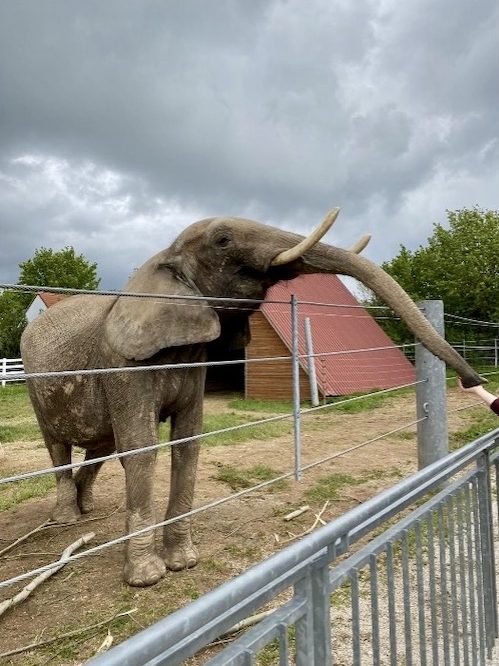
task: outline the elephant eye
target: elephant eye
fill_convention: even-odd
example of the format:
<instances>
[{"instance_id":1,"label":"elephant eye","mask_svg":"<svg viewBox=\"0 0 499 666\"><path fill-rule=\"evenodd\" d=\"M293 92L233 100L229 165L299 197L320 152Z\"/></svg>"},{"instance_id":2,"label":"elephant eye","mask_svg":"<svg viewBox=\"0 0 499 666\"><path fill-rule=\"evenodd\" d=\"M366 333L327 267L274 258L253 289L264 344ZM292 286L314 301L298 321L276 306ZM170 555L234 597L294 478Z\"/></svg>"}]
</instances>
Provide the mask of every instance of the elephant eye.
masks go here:
<instances>
[{"instance_id":1,"label":"elephant eye","mask_svg":"<svg viewBox=\"0 0 499 666\"><path fill-rule=\"evenodd\" d=\"M225 235L221 235L215 239L215 243L218 247L223 248L227 247L230 243L230 239L231 240L229 236L224 234Z\"/></svg>"}]
</instances>

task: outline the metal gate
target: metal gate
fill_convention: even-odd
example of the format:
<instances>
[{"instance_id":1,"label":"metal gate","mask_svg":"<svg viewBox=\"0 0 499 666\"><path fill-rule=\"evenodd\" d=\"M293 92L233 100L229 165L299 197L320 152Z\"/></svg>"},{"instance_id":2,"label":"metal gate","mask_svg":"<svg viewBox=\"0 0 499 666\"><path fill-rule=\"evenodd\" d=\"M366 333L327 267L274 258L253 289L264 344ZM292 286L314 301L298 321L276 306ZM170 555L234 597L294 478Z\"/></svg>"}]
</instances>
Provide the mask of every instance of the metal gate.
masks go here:
<instances>
[{"instance_id":1,"label":"metal gate","mask_svg":"<svg viewBox=\"0 0 499 666\"><path fill-rule=\"evenodd\" d=\"M219 652L203 661L211 666L259 664L259 653L265 654L265 663L304 666L379 664L402 665L499 663L494 648L498 633L496 570L493 541L498 538L496 488L499 470L499 428L429 466L378 495L145 630L92 661L92 665L176 665L198 652L236 624L268 604L274 609L271 614Z\"/></svg>"}]
</instances>

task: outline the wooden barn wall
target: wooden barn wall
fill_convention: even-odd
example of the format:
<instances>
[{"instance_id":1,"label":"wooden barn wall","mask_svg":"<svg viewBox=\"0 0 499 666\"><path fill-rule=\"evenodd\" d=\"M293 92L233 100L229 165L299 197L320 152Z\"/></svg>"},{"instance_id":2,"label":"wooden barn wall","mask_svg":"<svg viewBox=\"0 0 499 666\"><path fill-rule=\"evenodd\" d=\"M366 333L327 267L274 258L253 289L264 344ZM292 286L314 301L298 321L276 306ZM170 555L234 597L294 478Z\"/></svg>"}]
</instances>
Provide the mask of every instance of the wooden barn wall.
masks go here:
<instances>
[{"instance_id":1,"label":"wooden barn wall","mask_svg":"<svg viewBox=\"0 0 499 666\"><path fill-rule=\"evenodd\" d=\"M258 363L250 363L245 365L245 398L284 400L292 400L292 369L291 360L287 361L273 361ZM261 312L257 312L250 317L251 340L246 349L246 358L251 359L263 357L290 356L291 353ZM310 388L307 374L300 367L300 399L305 400L310 399Z\"/></svg>"}]
</instances>

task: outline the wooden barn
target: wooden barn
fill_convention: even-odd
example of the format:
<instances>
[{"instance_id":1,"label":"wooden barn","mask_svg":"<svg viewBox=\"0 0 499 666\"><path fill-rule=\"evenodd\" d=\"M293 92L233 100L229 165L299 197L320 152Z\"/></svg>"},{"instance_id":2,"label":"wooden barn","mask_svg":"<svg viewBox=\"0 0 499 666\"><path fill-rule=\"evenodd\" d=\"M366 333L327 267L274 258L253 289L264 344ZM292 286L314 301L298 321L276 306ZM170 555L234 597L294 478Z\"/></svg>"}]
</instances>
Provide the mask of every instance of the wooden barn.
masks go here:
<instances>
[{"instance_id":1,"label":"wooden barn","mask_svg":"<svg viewBox=\"0 0 499 666\"><path fill-rule=\"evenodd\" d=\"M299 277L292 281L279 283L269 290L265 304L250 318L251 342L246 348L246 359L291 356L291 319L289 302L293 293L298 301L299 354L307 355L304 325L306 316L310 319L312 346L315 354L335 352L331 355L315 358L315 367L319 394L323 396L343 395L376 389L389 388L415 381L415 369L405 356L393 343L369 313L360 304L336 275L313 274ZM246 398L252 398L289 400L292 395L292 374L291 361L276 361L246 364L244 381ZM307 358L302 358L300 365L300 382L301 398L305 400L311 398ZM285 305L271 301L286 301ZM319 304L335 304L327 306Z\"/></svg>"}]
</instances>

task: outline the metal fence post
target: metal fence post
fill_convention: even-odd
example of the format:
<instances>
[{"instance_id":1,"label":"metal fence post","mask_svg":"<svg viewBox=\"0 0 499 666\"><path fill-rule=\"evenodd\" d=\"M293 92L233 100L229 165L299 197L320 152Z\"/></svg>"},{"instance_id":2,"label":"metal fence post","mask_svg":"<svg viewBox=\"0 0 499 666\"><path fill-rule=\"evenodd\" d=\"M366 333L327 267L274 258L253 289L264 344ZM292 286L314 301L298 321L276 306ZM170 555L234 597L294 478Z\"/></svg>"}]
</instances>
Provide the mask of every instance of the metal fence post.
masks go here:
<instances>
[{"instance_id":1,"label":"metal fence post","mask_svg":"<svg viewBox=\"0 0 499 666\"><path fill-rule=\"evenodd\" d=\"M301 411L300 398L299 357L298 320L298 304L295 296L291 295L291 321L292 343L292 369L293 401L294 433L295 480L300 480L302 476L301 471Z\"/></svg>"},{"instance_id":2,"label":"metal fence post","mask_svg":"<svg viewBox=\"0 0 499 666\"><path fill-rule=\"evenodd\" d=\"M436 357L421 344L415 346L416 379L419 382L416 387L417 419L423 419L417 424L418 446L418 468L421 469L448 454L448 439L446 377L445 363ZM444 317L443 302L439 300L427 300L418 303L424 314L439 334L444 336Z\"/></svg>"},{"instance_id":3,"label":"metal fence post","mask_svg":"<svg viewBox=\"0 0 499 666\"><path fill-rule=\"evenodd\" d=\"M480 543L481 548L483 588L483 600L485 620L486 638L489 659L492 658L492 652L498 633L497 598L494 546L492 514L489 457L488 451L484 451L478 459L477 464L479 472L478 479L478 500Z\"/></svg>"},{"instance_id":4,"label":"metal fence post","mask_svg":"<svg viewBox=\"0 0 499 666\"><path fill-rule=\"evenodd\" d=\"M327 558L322 557L320 566L314 567L312 573L312 587L313 609L314 651L315 665L332 664L331 645L331 606L330 593L329 570Z\"/></svg>"},{"instance_id":5,"label":"metal fence post","mask_svg":"<svg viewBox=\"0 0 499 666\"><path fill-rule=\"evenodd\" d=\"M305 615L296 621L295 626L295 660L296 666L317 666L314 656L314 647L315 639L313 621L313 598L312 581L309 570L306 576L297 582L294 587L294 592L295 596L305 598L307 602L307 609Z\"/></svg>"},{"instance_id":6,"label":"metal fence post","mask_svg":"<svg viewBox=\"0 0 499 666\"><path fill-rule=\"evenodd\" d=\"M312 406L319 406L319 398L317 384L316 372L312 336L310 317L306 317L304 323L305 336L308 366L309 378L311 397L311 402Z\"/></svg>"}]
</instances>

